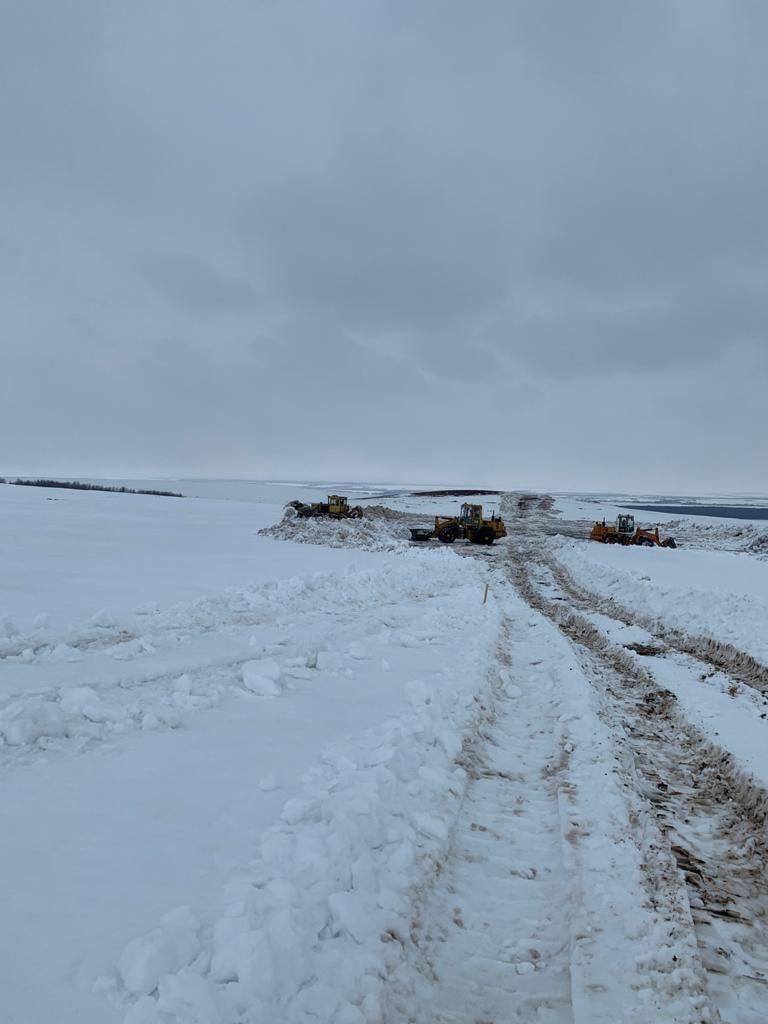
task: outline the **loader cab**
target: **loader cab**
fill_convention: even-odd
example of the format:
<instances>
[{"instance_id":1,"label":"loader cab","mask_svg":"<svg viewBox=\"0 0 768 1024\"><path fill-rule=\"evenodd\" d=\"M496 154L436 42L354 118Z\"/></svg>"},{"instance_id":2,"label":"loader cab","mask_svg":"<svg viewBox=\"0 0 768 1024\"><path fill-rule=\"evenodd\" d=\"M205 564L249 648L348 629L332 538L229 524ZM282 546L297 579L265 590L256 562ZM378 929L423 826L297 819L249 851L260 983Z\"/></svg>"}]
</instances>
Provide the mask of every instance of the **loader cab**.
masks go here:
<instances>
[{"instance_id":1,"label":"loader cab","mask_svg":"<svg viewBox=\"0 0 768 1024\"><path fill-rule=\"evenodd\" d=\"M634 516L630 514L622 514L617 516L617 532L623 536L628 536L633 534L635 530L635 523Z\"/></svg>"},{"instance_id":2,"label":"loader cab","mask_svg":"<svg viewBox=\"0 0 768 1024\"><path fill-rule=\"evenodd\" d=\"M329 495L328 500L329 512L332 514L340 514L347 511L348 507L348 500L346 496L336 495Z\"/></svg>"},{"instance_id":3,"label":"loader cab","mask_svg":"<svg viewBox=\"0 0 768 1024\"><path fill-rule=\"evenodd\" d=\"M466 525L479 525L482 520L482 505L475 505L464 503L461 508L461 513L459 518L462 523Z\"/></svg>"}]
</instances>

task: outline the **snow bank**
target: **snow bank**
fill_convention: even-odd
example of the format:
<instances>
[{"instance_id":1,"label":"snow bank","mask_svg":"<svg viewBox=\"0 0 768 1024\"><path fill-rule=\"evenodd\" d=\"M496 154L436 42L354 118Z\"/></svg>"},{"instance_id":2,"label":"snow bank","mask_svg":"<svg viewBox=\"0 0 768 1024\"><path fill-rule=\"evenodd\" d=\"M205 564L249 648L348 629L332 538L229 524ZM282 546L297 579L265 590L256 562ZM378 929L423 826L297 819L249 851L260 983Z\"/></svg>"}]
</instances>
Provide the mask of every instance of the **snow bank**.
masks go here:
<instances>
[{"instance_id":1,"label":"snow bank","mask_svg":"<svg viewBox=\"0 0 768 1024\"><path fill-rule=\"evenodd\" d=\"M358 548L375 551L402 551L408 548L409 532L406 516L383 508L366 508L361 519L299 518L294 508L288 506L280 523L259 530L261 536L300 543L320 545L333 548Z\"/></svg>"},{"instance_id":2,"label":"snow bank","mask_svg":"<svg viewBox=\"0 0 768 1024\"><path fill-rule=\"evenodd\" d=\"M383 1020L387 971L403 956L402 938L410 932L411 894L443 854L465 785L465 773L456 761L478 705L476 697L490 669L499 616L493 603L483 607L479 603L466 607L465 623L469 640L445 685L439 688L414 679L409 685L410 710L356 739L329 749L301 795L285 804L281 822L263 835L255 860L226 888L219 913L209 915L200 926L184 907L163 920L155 931L129 944L120 961L116 997L127 1005L126 1024L168 1024L192 1021L258 1023L319 1021L350 1024Z\"/></svg>"},{"instance_id":3,"label":"snow bank","mask_svg":"<svg viewBox=\"0 0 768 1024\"><path fill-rule=\"evenodd\" d=\"M744 550L751 554L763 559L768 559L768 531L764 531L749 541L746 545Z\"/></svg>"}]
</instances>

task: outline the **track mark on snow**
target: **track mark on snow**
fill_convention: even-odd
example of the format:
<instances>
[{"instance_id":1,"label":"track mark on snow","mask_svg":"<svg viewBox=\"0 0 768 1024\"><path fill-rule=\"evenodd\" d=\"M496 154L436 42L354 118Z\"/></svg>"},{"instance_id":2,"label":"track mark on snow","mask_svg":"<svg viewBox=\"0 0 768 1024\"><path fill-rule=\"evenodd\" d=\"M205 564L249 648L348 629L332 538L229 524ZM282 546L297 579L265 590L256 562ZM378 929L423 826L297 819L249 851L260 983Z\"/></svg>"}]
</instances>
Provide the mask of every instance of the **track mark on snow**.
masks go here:
<instances>
[{"instance_id":1,"label":"track mark on snow","mask_svg":"<svg viewBox=\"0 0 768 1024\"><path fill-rule=\"evenodd\" d=\"M581 653L582 665L603 699L603 714L630 753L639 788L669 845L669 852L685 881L691 915L714 1013L701 1020L719 1020L726 1024L764 1024L768 993L768 843L766 839L768 795L738 769L729 753L713 746L681 716L676 698L625 652L613 646L592 622L542 592L540 581L532 577L532 568L540 559L534 545L522 544L515 553L511 574L525 600L553 621Z\"/></svg>"},{"instance_id":2,"label":"track mark on snow","mask_svg":"<svg viewBox=\"0 0 768 1024\"><path fill-rule=\"evenodd\" d=\"M768 698L768 667L750 655L731 644L722 642L707 636L694 636L679 630L666 627L662 622L629 610L612 598L604 598L577 583L570 574L555 558L547 558L546 564L556 583L570 602L580 609L601 613L626 626L638 626L653 635L660 646L660 654L665 647L693 658L708 667L724 673L740 683L754 689Z\"/></svg>"},{"instance_id":3,"label":"track mark on snow","mask_svg":"<svg viewBox=\"0 0 768 1024\"><path fill-rule=\"evenodd\" d=\"M551 726L557 711L538 695L530 706L508 696L502 682L497 693L493 719L478 761L470 768L471 779L455 830L449 857L439 877L426 917L424 947L435 978L432 1024L494 1024L535 1020L541 1024L572 1024L569 947L566 911L567 891L562 862L558 805L558 750Z\"/></svg>"}]
</instances>

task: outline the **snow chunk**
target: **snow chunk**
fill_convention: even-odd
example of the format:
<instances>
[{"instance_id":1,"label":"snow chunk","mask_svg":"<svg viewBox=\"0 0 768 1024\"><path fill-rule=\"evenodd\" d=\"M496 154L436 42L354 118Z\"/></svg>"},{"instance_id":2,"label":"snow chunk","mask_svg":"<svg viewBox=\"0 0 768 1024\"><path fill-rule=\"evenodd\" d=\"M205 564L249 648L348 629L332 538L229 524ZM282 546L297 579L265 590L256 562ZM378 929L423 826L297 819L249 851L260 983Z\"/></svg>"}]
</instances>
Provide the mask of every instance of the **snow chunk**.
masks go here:
<instances>
[{"instance_id":1,"label":"snow chunk","mask_svg":"<svg viewBox=\"0 0 768 1024\"><path fill-rule=\"evenodd\" d=\"M104 702L94 689L86 686L80 686L61 690L61 707L74 716L81 717L95 723L115 723L124 722L128 716L126 710L118 705L112 705Z\"/></svg>"},{"instance_id":2,"label":"snow chunk","mask_svg":"<svg viewBox=\"0 0 768 1024\"><path fill-rule=\"evenodd\" d=\"M156 990L161 979L167 975L178 971L192 962L200 951L197 921L189 906L182 906L166 914L161 920L161 925L146 936L139 937L127 945L119 959L119 972L127 990L137 996L146 996Z\"/></svg>"},{"instance_id":3,"label":"snow chunk","mask_svg":"<svg viewBox=\"0 0 768 1024\"><path fill-rule=\"evenodd\" d=\"M272 983L273 971L272 954L265 934L261 930L238 932L233 928L228 931L222 930L220 921L216 929L214 952L211 965L211 975L214 980L222 983L238 981L250 991L260 996L268 995Z\"/></svg>"},{"instance_id":4,"label":"snow chunk","mask_svg":"<svg viewBox=\"0 0 768 1024\"><path fill-rule=\"evenodd\" d=\"M245 662L242 667L244 685L251 692L259 696L280 696L281 690L278 681L281 674L280 666L274 659L270 658Z\"/></svg>"},{"instance_id":5,"label":"snow chunk","mask_svg":"<svg viewBox=\"0 0 768 1024\"><path fill-rule=\"evenodd\" d=\"M29 745L45 737L60 737L67 735L69 718L58 702L36 698L17 702L0 714L0 734L10 746L18 746Z\"/></svg>"}]
</instances>

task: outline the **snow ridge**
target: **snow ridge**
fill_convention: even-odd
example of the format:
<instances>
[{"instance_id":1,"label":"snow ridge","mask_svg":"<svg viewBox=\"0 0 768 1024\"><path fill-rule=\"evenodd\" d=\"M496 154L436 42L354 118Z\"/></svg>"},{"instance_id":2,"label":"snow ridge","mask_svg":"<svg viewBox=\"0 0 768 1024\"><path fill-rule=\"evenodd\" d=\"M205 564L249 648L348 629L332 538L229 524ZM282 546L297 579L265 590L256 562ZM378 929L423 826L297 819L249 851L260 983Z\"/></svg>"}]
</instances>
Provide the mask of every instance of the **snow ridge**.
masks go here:
<instances>
[{"instance_id":1,"label":"snow ridge","mask_svg":"<svg viewBox=\"0 0 768 1024\"><path fill-rule=\"evenodd\" d=\"M67 644L53 640L28 648L29 638L12 637L16 646L6 645L6 665L17 663L45 679L60 673L62 682L11 695L0 703L0 763L40 750L80 748L111 736L135 730L179 727L185 714L213 707L231 692L250 688L241 667L259 653L249 644L254 628L300 620L326 606L340 612L385 606L396 596L422 602L447 588L466 583L466 569L449 552L411 550L374 569L349 568L337 573L325 573L266 582L150 614L132 644L126 641L127 631L112 623L102 626L99 642L95 644L89 628L84 650L71 635ZM229 634L231 639L219 656L187 654L202 634ZM169 671L157 672L158 656L163 652L171 658ZM233 654L233 638L241 637L241 650Z\"/></svg>"},{"instance_id":2,"label":"snow ridge","mask_svg":"<svg viewBox=\"0 0 768 1024\"><path fill-rule=\"evenodd\" d=\"M166 916L156 929L128 945L121 959L118 977L103 984L126 1009L125 1024L165 1024L200 1021L210 1024L263 1024L320 1021L336 1024L375 1024L385 1019L389 994L387 979L401 965L412 925L413 895L443 857L468 776L459 762L464 740L480 713L477 696L490 673L498 614L492 601L466 609L467 626L476 633L446 684L439 689L415 679L409 683L410 711L325 754L322 765L312 773L303 796L285 804L281 823L263 835L256 858L226 887L219 912L202 914L183 907ZM416 1006L418 983L412 993L397 996Z\"/></svg>"}]
</instances>

